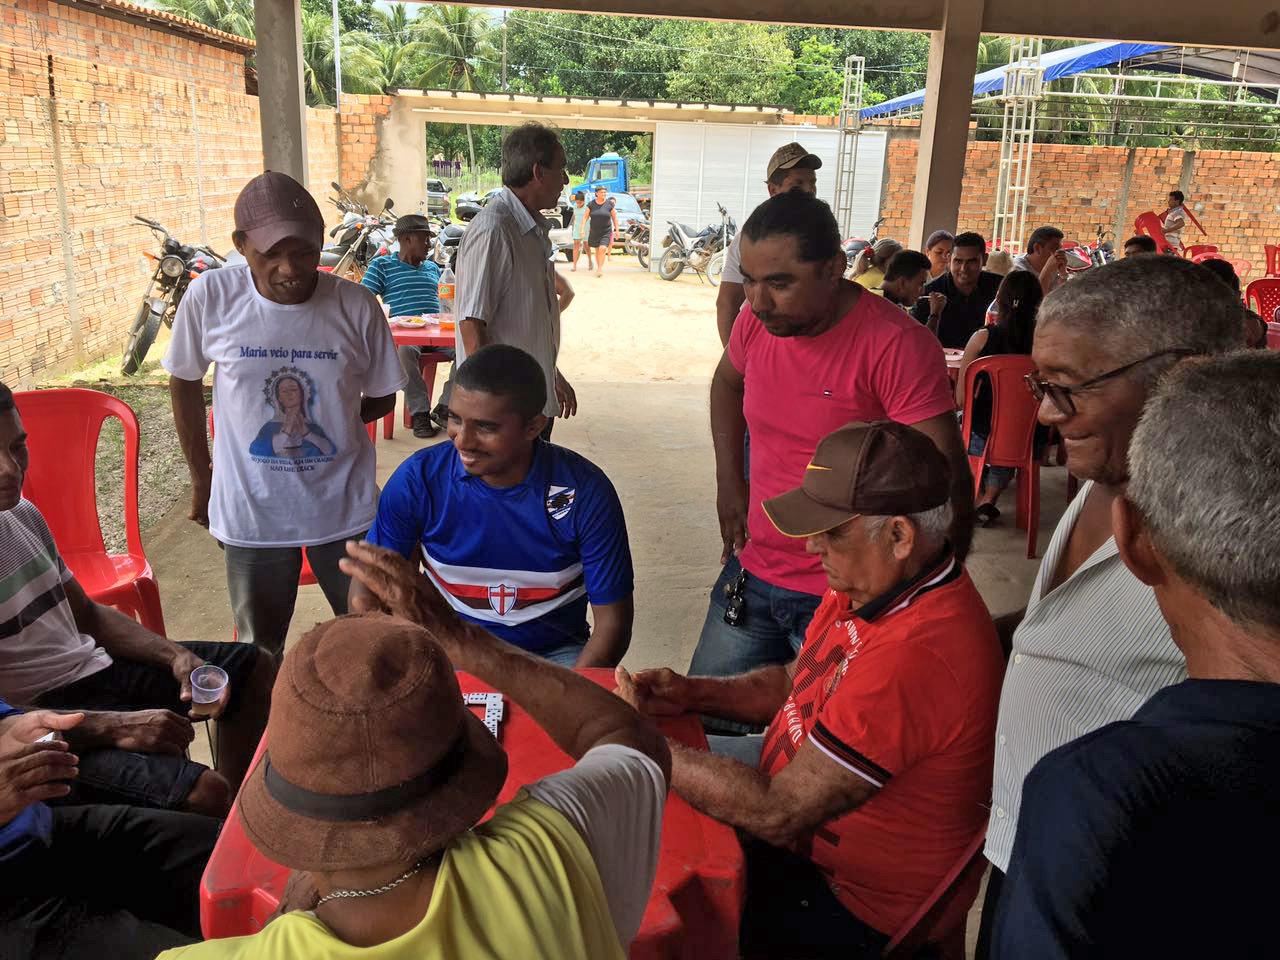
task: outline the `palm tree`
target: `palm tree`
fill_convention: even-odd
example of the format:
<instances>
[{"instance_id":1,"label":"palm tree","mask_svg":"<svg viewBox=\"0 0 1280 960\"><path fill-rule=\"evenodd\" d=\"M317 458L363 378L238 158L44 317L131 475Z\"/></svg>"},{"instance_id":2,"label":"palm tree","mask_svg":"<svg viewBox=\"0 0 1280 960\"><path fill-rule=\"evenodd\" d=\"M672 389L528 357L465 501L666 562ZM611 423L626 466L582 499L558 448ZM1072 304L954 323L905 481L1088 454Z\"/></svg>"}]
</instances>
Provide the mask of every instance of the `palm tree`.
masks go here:
<instances>
[{"instance_id":1,"label":"palm tree","mask_svg":"<svg viewBox=\"0 0 1280 960\"><path fill-rule=\"evenodd\" d=\"M238 36L252 39L254 35L254 0L158 0L157 6L162 10Z\"/></svg>"},{"instance_id":2,"label":"palm tree","mask_svg":"<svg viewBox=\"0 0 1280 960\"><path fill-rule=\"evenodd\" d=\"M414 32L413 20L409 17L403 4L396 4L389 13L376 8L372 10L373 30L368 33L353 33L344 39L343 57L344 71L344 88L352 92L371 92L384 93L413 84L418 67L417 62L423 45ZM353 72L353 83L348 83L346 75L348 62ZM346 40L351 41L351 50L347 49Z\"/></svg>"},{"instance_id":3,"label":"palm tree","mask_svg":"<svg viewBox=\"0 0 1280 960\"><path fill-rule=\"evenodd\" d=\"M470 7L433 4L423 8L413 22L413 31L420 38L425 55L423 66L416 83L422 88L443 88L451 90L476 90L482 86L481 77L490 72L498 54L492 39L495 30L486 12ZM474 172L476 166L473 131L469 123L466 127L470 166Z\"/></svg>"}]
</instances>

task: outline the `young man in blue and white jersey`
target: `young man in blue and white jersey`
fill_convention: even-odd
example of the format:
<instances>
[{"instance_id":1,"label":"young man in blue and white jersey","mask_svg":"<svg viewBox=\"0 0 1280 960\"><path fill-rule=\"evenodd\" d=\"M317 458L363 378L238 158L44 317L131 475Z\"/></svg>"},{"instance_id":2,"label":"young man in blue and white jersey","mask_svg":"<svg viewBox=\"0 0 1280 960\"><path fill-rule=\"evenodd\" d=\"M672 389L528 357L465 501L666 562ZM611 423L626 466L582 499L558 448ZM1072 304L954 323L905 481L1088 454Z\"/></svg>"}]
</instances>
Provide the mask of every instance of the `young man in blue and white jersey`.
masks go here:
<instances>
[{"instance_id":1,"label":"young man in blue and white jersey","mask_svg":"<svg viewBox=\"0 0 1280 960\"><path fill-rule=\"evenodd\" d=\"M430 221L419 213L398 218L392 230L400 245L398 253L381 256L370 262L361 282L381 299L392 317L440 313L438 290L440 270L428 256L430 245ZM451 348L425 348L413 346L399 346L397 352L408 381L405 387L405 401L411 415L411 425L415 437L430 438L439 431L432 421L428 390L420 370L419 359L424 350L442 354L451 361L455 356ZM447 404L447 396L442 396L441 404Z\"/></svg>"},{"instance_id":2,"label":"young man in blue and white jersey","mask_svg":"<svg viewBox=\"0 0 1280 960\"><path fill-rule=\"evenodd\" d=\"M394 550L411 559L420 545L426 574L458 613L508 642L557 663L572 667L613 667L622 659L630 642L633 617L633 571L623 512L616 492L604 472L578 454L539 438L545 424L546 378L535 358L511 345L489 345L469 357L455 372L447 422L451 444L439 444L415 453L396 470L384 488L368 541ZM353 603L366 589L353 579L350 598Z\"/></svg>"}]
</instances>

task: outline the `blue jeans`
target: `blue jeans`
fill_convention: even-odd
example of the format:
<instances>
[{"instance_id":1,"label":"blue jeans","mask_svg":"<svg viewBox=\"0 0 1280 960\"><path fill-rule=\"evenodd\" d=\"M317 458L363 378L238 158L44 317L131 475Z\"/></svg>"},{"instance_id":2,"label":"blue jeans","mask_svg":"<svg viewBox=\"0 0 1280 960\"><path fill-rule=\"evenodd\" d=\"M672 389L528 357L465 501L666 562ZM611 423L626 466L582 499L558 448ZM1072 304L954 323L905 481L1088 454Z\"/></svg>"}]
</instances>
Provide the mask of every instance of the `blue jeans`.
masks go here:
<instances>
[{"instance_id":1,"label":"blue jeans","mask_svg":"<svg viewBox=\"0 0 1280 960\"><path fill-rule=\"evenodd\" d=\"M984 466L982 475L981 489L986 490L991 487L1001 491L1007 488L1012 481L1016 468L989 466ZM981 455L986 446L987 436L972 431L967 453L972 456L977 456Z\"/></svg>"},{"instance_id":2,"label":"blue jeans","mask_svg":"<svg viewBox=\"0 0 1280 960\"><path fill-rule=\"evenodd\" d=\"M822 597L772 585L752 575L747 575L743 596L742 618L738 626L728 625L723 619L728 600L725 590L743 571L735 556L726 564L712 589L708 611L689 669L689 675L712 676L734 676L765 666L790 662L800 650L807 628ZM709 729L745 732L750 727L726 721L714 720L707 724Z\"/></svg>"},{"instance_id":3,"label":"blue jeans","mask_svg":"<svg viewBox=\"0 0 1280 960\"><path fill-rule=\"evenodd\" d=\"M585 643L580 644L568 644L537 652L536 655L558 665L573 669L579 656L584 648Z\"/></svg>"},{"instance_id":4,"label":"blue jeans","mask_svg":"<svg viewBox=\"0 0 1280 960\"><path fill-rule=\"evenodd\" d=\"M208 767L179 755L104 747L80 751L79 775L71 782L71 793L54 804L124 804L180 811L198 780ZM116 657L108 667L36 697L36 705L47 709L118 711L165 709L186 717L192 704L179 700L179 685L168 668ZM230 680L231 697L222 719L233 719L242 706L243 692L264 654L252 643L184 642L180 644L207 662L225 670Z\"/></svg>"},{"instance_id":5,"label":"blue jeans","mask_svg":"<svg viewBox=\"0 0 1280 960\"><path fill-rule=\"evenodd\" d=\"M1002 491L1007 488L1014 477L1017 468L992 466L986 466L983 470L981 487L982 491L994 486L996 490ZM972 456L979 456L985 448L987 440L987 435L972 432L967 453ZM1038 433L1042 428L1038 428L1034 444L1034 455L1038 460L1043 456L1046 444L1040 440Z\"/></svg>"}]
</instances>

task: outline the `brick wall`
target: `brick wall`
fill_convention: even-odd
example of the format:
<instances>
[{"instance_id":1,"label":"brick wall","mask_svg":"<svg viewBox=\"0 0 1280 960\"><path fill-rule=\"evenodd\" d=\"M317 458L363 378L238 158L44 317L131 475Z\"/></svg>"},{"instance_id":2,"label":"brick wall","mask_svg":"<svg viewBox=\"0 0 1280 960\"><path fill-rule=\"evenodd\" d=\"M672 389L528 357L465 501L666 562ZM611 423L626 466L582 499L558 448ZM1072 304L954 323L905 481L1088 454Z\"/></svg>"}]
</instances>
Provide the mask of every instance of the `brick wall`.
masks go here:
<instances>
[{"instance_id":1,"label":"brick wall","mask_svg":"<svg viewBox=\"0 0 1280 960\"><path fill-rule=\"evenodd\" d=\"M157 248L150 231L132 220L135 212L160 222L186 243L207 242L220 252L230 248L234 201L243 184L262 169L258 100L244 92L243 55L191 38L103 17L46 0L20 0L0 11L0 379L15 386L77 363L117 354L154 265L142 255ZM389 111L390 98L345 96L343 134L353 145L343 149L344 182L362 183L375 150L378 121ZM338 175L338 135L332 109L308 110L309 184L328 217L336 217L327 183ZM64 188L71 266L68 276L58 198L59 181ZM148 70L151 64L176 65L177 70Z\"/></svg>"},{"instance_id":2,"label":"brick wall","mask_svg":"<svg viewBox=\"0 0 1280 960\"><path fill-rule=\"evenodd\" d=\"M1178 187L1184 164L1184 151L1176 148L1135 148L1127 202L1120 212L1128 148L1049 144L1035 145L1026 221L1029 230L1043 224L1057 225L1073 240L1092 241L1097 224L1112 230L1119 214L1118 244L1131 235L1134 217L1147 210L1163 211L1167 191ZM1212 151L1197 152L1191 160L1191 178L1186 189L1192 209L1209 233L1208 242L1217 243L1228 258L1250 262L1253 277L1261 276L1265 267L1264 244L1280 242L1280 154ZM918 146L915 133L893 132L887 151L881 210L886 219L880 235L904 238L909 231ZM991 233L1000 143L971 141L967 150L959 222L960 229L973 229L988 237ZM1199 233L1190 227L1184 238Z\"/></svg>"},{"instance_id":3,"label":"brick wall","mask_svg":"<svg viewBox=\"0 0 1280 960\"><path fill-rule=\"evenodd\" d=\"M200 85L244 91L244 53L178 36L140 24L112 18L87 10L46 0L5 0L5 8L0 13L0 45L63 56L91 63L120 65L166 72L174 77L194 81Z\"/></svg>"},{"instance_id":4,"label":"brick wall","mask_svg":"<svg viewBox=\"0 0 1280 960\"><path fill-rule=\"evenodd\" d=\"M388 96L355 96L345 93L342 99L343 111L342 164L340 182L351 190L362 190L368 182L369 168L377 151L382 122L390 113L392 98ZM366 199L371 207L375 204Z\"/></svg>"}]
</instances>

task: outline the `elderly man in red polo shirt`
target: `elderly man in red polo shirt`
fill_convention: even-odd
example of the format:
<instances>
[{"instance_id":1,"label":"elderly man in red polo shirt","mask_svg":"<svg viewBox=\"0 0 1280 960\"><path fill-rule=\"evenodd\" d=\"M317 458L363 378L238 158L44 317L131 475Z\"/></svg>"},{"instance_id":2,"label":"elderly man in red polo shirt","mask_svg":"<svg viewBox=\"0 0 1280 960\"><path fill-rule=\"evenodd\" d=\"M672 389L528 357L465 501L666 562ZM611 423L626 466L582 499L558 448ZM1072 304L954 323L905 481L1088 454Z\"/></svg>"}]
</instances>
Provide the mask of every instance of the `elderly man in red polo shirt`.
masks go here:
<instances>
[{"instance_id":1,"label":"elderly man in red polo shirt","mask_svg":"<svg viewBox=\"0 0 1280 960\"><path fill-rule=\"evenodd\" d=\"M666 669L618 674L619 695L650 715L696 712L769 727L763 736L712 737L712 754L673 745L672 787L693 806L738 828L748 855L748 891L742 929L743 956L877 958L888 940L927 898L983 826L987 813L1002 659L994 627L982 599L947 541L949 464L929 437L907 426L886 421L845 426L821 440L799 488L765 502L765 512L781 534L805 539L808 551L820 558L829 586L810 624L798 659L733 677L685 677Z\"/></svg>"}]
</instances>

